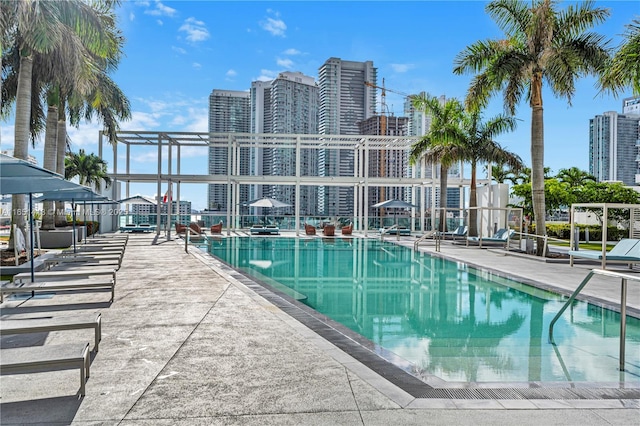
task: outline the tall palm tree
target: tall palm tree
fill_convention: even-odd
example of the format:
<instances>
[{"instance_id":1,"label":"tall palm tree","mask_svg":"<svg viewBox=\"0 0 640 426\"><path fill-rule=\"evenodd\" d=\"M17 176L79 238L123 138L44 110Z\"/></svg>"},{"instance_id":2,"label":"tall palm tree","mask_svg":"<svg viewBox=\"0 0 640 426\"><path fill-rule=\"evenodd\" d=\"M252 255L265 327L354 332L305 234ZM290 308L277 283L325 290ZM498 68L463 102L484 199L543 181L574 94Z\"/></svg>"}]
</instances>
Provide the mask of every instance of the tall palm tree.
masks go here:
<instances>
[{"instance_id":1,"label":"tall palm tree","mask_svg":"<svg viewBox=\"0 0 640 426\"><path fill-rule=\"evenodd\" d=\"M0 39L3 43L10 42L19 56L19 67L16 81L14 156L23 159L27 159L32 106L32 90L34 55L43 55L51 61L64 59L57 56L54 52L67 48L73 52L76 46L74 34L81 35L85 41L90 40L94 46L104 48L106 40L101 32L101 22L94 12L93 5L81 0L55 1L36 0L0 0L0 13L2 17L0 29ZM12 209L12 222L17 224L24 232L25 224L24 216L16 213L25 210L24 196L13 196ZM105 0L110 5L114 3L109 0Z\"/></svg>"},{"instance_id":2,"label":"tall palm tree","mask_svg":"<svg viewBox=\"0 0 640 426\"><path fill-rule=\"evenodd\" d=\"M460 127L463 114L463 106L455 97L442 102L437 98L423 93L412 99L413 107L432 116L431 124L427 133L410 148L410 161L413 165L421 159L433 165L440 164L440 208L445 210L447 203L448 169L457 161L452 150L460 139ZM441 210L439 229L445 233L446 229L445 211Z\"/></svg>"},{"instance_id":3,"label":"tall palm tree","mask_svg":"<svg viewBox=\"0 0 640 426\"><path fill-rule=\"evenodd\" d=\"M108 187L111 183L111 180L107 173L107 163L101 158L92 153L87 155L83 149L80 149L78 153L68 152L65 158L65 179L79 178L79 184L94 187L104 181Z\"/></svg>"},{"instance_id":4,"label":"tall palm tree","mask_svg":"<svg viewBox=\"0 0 640 426\"><path fill-rule=\"evenodd\" d=\"M466 114L463 123L461 137L464 141L458 145L458 151L454 153L455 159L470 162L471 170L470 197L469 204L469 236L477 236L477 166L479 162L496 162L500 164L509 166L511 170L517 172L523 165L521 158L517 155L503 148L498 142L494 140L496 136L506 132L516 130L516 118L509 116L499 115L485 122L482 121L482 116L479 110L473 110Z\"/></svg>"},{"instance_id":5,"label":"tall palm tree","mask_svg":"<svg viewBox=\"0 0 640 426\"><path fill-rule=\"evenodd\" d=\"M587 172L580 169L574 166L575 167L559 169L557 177L560 181L567 183L570 187L575 188L579 187L588 182L596 182L596 178L592 175Z\"/></svg>"},{"instance_id":6,"label":"tall palm tree","mask_svg":"<svg viewBox=\"0 0 640 426\"><path fill-rule=\"evenodd\" d=\"M486 11L505 33L505 39L480 41L469 46L457 55L454 61L454 73L461 74L470 72L477 73L473 79L468 90L466 104L472 106L485 106L493 94L502 91L506 113L514 116L516 107L523 97L528 100L531 111L531 156L533 205L537 235L546 235L545 217L543 103L542 89L545 82L555 96L567 99L570 104L575 92L575 80L580 76L591 74L598 76L602 74L609 57L607 43L602 36L587 30L604 21L609 15L608 9L594 6L594 1L586 1L578 5L571 5L561 11L556 9L557 3L551 0L532 0L531 4L517 0L495 0L486 5ZM544 244L539 240L537 254L544 256Z\"/></svg>"},{"instance_id":7,"label":"tall palm tree","mask_svg":"<svg viewBox=\"0 0 640 426\"><path fill-rule=\"evenodd\" d=\"M640 95L640 18L636 17L631 23L626 26L623 42L614 55L610 64L602 79L601 84L603 88L612 90L612 92L617 93L621 91L626 87L631 87L636 95Z\"/></svg>"}]
</instances>

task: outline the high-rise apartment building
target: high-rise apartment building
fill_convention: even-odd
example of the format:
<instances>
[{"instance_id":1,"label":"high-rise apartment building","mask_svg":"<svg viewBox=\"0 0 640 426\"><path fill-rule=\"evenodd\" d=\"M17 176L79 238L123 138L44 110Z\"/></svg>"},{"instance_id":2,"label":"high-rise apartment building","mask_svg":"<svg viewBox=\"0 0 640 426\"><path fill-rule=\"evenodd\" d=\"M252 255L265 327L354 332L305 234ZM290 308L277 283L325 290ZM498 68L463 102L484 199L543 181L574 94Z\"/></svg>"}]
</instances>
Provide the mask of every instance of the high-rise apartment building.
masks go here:
<instances>
[{"instance_id":1,"label":"high-rise apartment building","mask_svg":"<svg viewBox=\"0 0 640 426\"><path fill-rule=\"evenodd\" d=\"M256 133L295 134L318 134L318 108L319 104L318 89L314 78L298 72L282 72L274 80L267 82L254 82L251 89L252 131ZM255 155L255 165L254 169L265 175L294 176L297 165L295 148L257 148ZM256 196L269 196L295 206L295 188L290 185L272 185L264 188L257 188ZM302 214L317 214L317 187L300 187L300 210ZM304 175L317 176L317 156L314 150L303 149L300 154L300 167Z\"/></svg>"},{"instance_id":2,"label":"high-rise apartment building","mask_svg":"<svg viewBox=\"0 0 640 426\"><path fill-rule=\"evenodd\" d=\"M329 58L319 69L319 92L320 100L318 134L327 135L353 135L359 133L358 123L372 116L376 105L376 88L364 84L369 82L377 86L377 70L373 65L373 61L360 62L343 60L339 58ZM318 203L319 213L333 216L338 215L351 215L353 211L354 199L353 188L339 187L318 187ZM352 176L354 172L353 167L354 153L350 150L319 150L318 157L319 176Z\"/></svg>"},{"instance_id":3,"label":"high-rise apartment building","mask_svg":"<svg viewBox=\"0 0 640 426\"><path fill-rule=\"evenodd\" d=\"M625 114L633 114L640 115L640 96L636 97L632 97L623 99L623 108L622 113Z\"/></svg>"},{"instance_id":4,"label":"high-rise apartment building","mask_svg":"<svg viewBox=\"0 0 640 426\"><path fill-rule=\"evenodd\" d=\"M281 72L276 79L269 82L256 83L252 85L252 97L257 103L252 105L252 116L256 116L255 125L256 131L261 127L265 133L288 134L318 134L318 87L314 78L298 72ZM263 149L261 157L263 174L274 176L296 176L296 150L292 148ZM295 188L291 185L273 185L263 189L263 194L292 205L296 205ZM317 210L317 187L300 187L300 213L305 214L315 214ZM303 149L300 154L300 169L303 175L317 176L317 158L315 150ZM294 210L291 206L289 213Z\"/></svg>"},{"instance_id":5,"label":"high-rise apartment building","mask_svg":"<svg viewBox=\"0 0 640 426\"><path fill-rule=\"evenodd\" d=\"M613 111L608 111L589 120L589 172L596 177L597 181L620 181L629 186L640 184L640 163L639 158L640 136L640 114L619 114ZM636 104L630 104L626 107L630 108Z\"/></svg>"},{"instance_id":6,"label":"high-rise apartment building","mask_svg":"<svg viewBox=\"0 0 640 426\"><path fill-rule=\"evenodd\" d=\"M209 99L209 133L249 133L251 125L250 93L245 91L215 90L211 92ZM213 175L225 175L229 173L228 166L228 152L226 148L211 148L209 150L209 173ZM208 192L208 208L214 210L227 210L227 184L210 184ZM240 173L248 175L250 170L250 150L242 149L240 153ZM248 201L248 188L240 188L240 201Z\"/></svg>"}]
</instances>

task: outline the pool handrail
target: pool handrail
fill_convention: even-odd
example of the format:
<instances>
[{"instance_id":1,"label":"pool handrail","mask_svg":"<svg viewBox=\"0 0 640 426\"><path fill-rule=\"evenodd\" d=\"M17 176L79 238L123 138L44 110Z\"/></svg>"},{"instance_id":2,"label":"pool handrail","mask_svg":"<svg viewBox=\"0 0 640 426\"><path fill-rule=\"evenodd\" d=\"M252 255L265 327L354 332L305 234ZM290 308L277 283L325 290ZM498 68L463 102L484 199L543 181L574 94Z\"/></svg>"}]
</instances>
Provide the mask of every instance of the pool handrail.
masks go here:
<instances>
[{"instance_id":1,"label":"pool handrail","mask_svg":"<svg viewBox=\"0 0 640 426\"><path fill-rule=\"evenodd\" d=\"M417 239L414 243L414 250L418 252L418 247L420 243L428 239L428 238L432 238L435 243L435 248L436 252L439 252L442 238L442 233L437 230L431 230L426 233Z\"/></svg>"},{"instance_id":2,"label":"pool handrail","mask_svg":"<svg viewBox=\"0 0 640 426\"><path fill-rule=\"evenodd\" d=\"M627 280L640 281L640 276L635 276L603 269L592 269L587 275L566 302L560 310L550 322L548 339L549 343L556 345L553 339L553 327L562 314L573 301L594 275L602 275L617 278L621 278L621 290L620 315L619 370L624 372L625 356L626 324Z\"/></svg>"}]
</instances>

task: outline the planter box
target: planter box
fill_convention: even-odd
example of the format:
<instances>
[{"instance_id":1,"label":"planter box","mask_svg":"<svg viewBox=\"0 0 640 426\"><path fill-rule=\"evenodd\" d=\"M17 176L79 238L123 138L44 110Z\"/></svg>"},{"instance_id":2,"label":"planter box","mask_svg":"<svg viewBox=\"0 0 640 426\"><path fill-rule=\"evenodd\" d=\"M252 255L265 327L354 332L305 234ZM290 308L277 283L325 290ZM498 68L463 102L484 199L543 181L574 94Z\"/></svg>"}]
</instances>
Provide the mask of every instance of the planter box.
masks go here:
<instances>
[{"instance_id":1,"label":"planter box","mask_svg":"<svg viewBox=\"0 0 640 426\"><path fill-rule=\"evenodd\" d=\"M73 229L69 228L62 228L64 229L46 230L40 230L39 234L40 236L40 242L41 248L45 249L60 248L67 248L73 246ZM82 235L79 231L78 236Z\"/></svg>"}]
</instances>

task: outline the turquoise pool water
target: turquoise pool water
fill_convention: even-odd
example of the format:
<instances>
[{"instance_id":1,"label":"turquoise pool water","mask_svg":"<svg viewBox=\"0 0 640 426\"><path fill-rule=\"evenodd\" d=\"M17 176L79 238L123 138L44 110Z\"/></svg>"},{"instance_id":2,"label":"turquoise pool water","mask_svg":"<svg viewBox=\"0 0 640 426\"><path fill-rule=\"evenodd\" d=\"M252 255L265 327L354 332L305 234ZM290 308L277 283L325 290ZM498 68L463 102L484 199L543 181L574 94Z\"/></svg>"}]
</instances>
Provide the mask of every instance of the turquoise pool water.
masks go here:
<instances>
[{"instance_id":1,"label":"turquoise pool water","mask_svg":"<svg viewBox=\"0 0 640 426\"><path fill-rule=\"evenodd\" d=\"M237 269L281 290L372 341L380 354L415 375L427 378L434 376L449 382L553 382L640 383L640 320L627 317L626 372L618 371L619 331L619 314L579 301L567 310L554 327L555 346L547 342L549 323L567 298L472 268L462 263L445 260L389 243L365 239L237 238L218 239L211 246L210 253Z\"/></svg>"}]
</instances>

